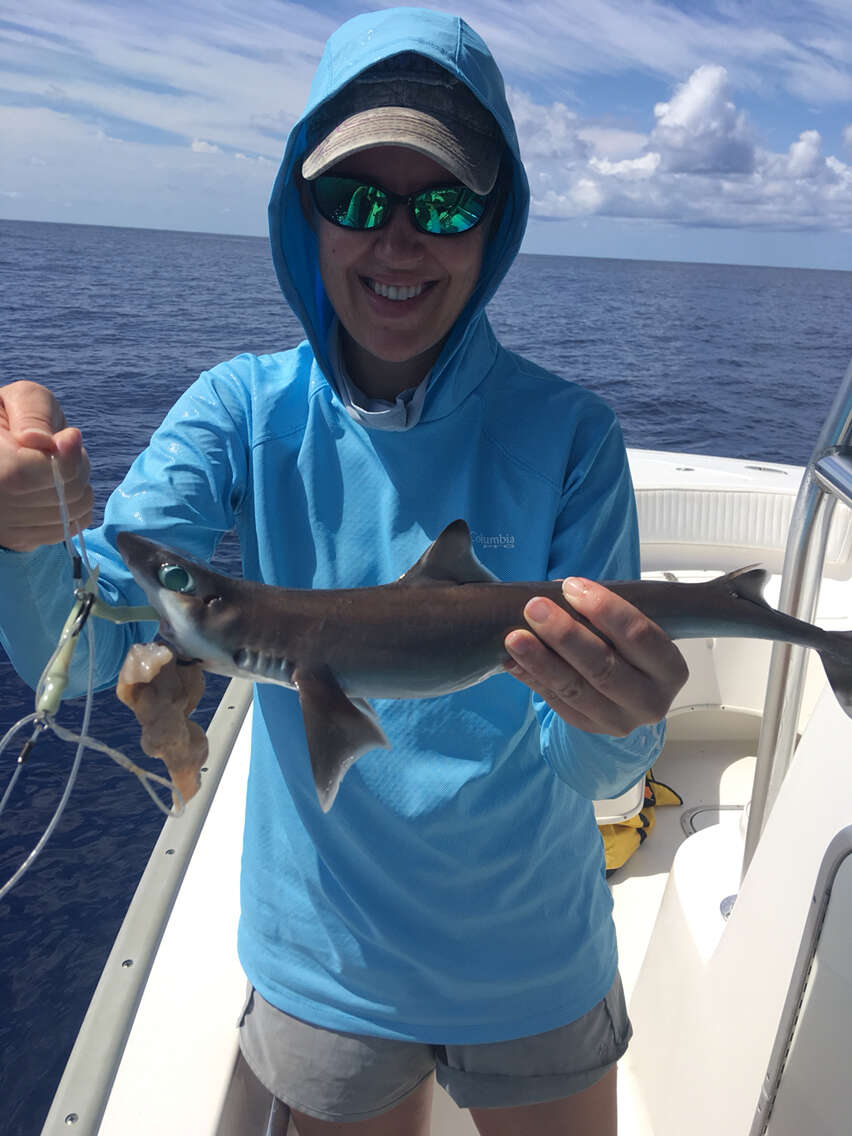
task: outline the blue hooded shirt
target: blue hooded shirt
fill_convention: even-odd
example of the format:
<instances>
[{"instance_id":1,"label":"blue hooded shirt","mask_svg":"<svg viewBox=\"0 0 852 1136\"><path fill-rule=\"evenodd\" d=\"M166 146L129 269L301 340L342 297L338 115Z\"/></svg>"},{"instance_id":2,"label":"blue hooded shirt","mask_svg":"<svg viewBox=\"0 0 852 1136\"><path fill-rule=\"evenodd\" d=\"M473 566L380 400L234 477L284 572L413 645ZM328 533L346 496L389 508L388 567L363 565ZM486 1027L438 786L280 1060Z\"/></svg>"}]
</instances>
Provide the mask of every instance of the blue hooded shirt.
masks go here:
<instances>
[{"instance_id":1,"label":"blue hooded shirt","mask_svg":"<svg viewBox=\"0 0 852 1136\"><path fill-rule=\"evenodd\" d=\"M531 580L578 574L604 580L638 576L638 539L635 506L622 437L612 412L598 397L500 347L484 311L520 247L530 195L500 74L484 43L463 21L442 13L407 8L357 16L330 37L303 116L291 132L269 205L272 254L282 290L306 329L306 342L266 357L242 355L203 374L178 401L107 504L103 525L86 539L105 597L121 604L145 601L115 550L115 533L130 528L201 560L209 558L223 532L238 529L245 576L281 586L332 588L377 585L399 578L452 519L467 519L478 558L502 580ZM485 1043L543 1032L580 1017L605 995L616 974L616 943L593 799L620 794L643 776L662 746L663 725L639 728L623 739L590 735L568 726L516 679L504 674L447 697L373 703L393 749L368 752L349 770L328 815L317 803L297 694L280 686L256 685L242 868L239 953L248 978L268 1001L289 1013L325 1028L439 1044ZM511 158L511 189L501 221L486 246L480 279L433 367L418 423L405 431L371 430L349 417L332 382L327 346L333 312L319 278L316 237L304 218L293 176L306 151L310 115L360 72L383 59L410 50L428 56L468 85L499 123ZM19 673L34 685L64 620L67 595L52 585L66 570L62 545L26 553L0 553L0 636ZM154 624L114 627L98 622L97 685L111 685L132 638L154 635ZM67 695L86 688L86 651L80 643Z\"/></svg>"}]
</instances>

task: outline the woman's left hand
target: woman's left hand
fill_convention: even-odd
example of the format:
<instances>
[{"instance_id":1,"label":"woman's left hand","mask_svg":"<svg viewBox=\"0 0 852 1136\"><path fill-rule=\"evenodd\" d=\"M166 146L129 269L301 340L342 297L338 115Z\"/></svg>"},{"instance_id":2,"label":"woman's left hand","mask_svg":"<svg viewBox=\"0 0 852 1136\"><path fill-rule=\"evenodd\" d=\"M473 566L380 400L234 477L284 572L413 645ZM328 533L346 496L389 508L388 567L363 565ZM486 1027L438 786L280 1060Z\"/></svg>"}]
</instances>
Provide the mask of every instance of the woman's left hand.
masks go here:
<instances>
[{"instance_id":1,"label":"woman's left hand","mask_svg":"<svg viewBox=\"0 0 852 1136\"><path fill-rule=\"evenodd\" d=\"M543 597L533 597L524 608L524 616L532 631L513 630L504 643L513 660L506 664L507 670L541 696L566 723L591 733L625 736L638 726L662 720L689 675L683 656L667 634L635 607L600 584L577 577L563 580L563 594L571 607L608 638L608 643L556 604Z\"/></svg>"}]
</instances>

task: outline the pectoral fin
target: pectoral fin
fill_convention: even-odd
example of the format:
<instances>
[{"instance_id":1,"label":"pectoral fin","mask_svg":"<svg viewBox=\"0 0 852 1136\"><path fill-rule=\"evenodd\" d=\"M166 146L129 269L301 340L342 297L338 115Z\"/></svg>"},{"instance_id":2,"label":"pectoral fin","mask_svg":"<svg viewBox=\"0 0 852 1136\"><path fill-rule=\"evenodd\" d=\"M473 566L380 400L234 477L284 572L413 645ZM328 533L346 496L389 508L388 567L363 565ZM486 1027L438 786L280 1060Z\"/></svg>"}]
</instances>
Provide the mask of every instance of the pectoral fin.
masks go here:
<instances>
[{"instance_id":1,"label":"pectoral fin","mask_svg":"<svg viewBox=\"0 0 852 1136\"><path fill-rule=\"evenodd\" d=\"M327 812L333 803L343 776L359 756L374 748L392 748L370 707L358 708L344 693L329 668L311 669L296 668L292 677L298 691L317 794L323 811Z\"/></svg>"}]
</instances>

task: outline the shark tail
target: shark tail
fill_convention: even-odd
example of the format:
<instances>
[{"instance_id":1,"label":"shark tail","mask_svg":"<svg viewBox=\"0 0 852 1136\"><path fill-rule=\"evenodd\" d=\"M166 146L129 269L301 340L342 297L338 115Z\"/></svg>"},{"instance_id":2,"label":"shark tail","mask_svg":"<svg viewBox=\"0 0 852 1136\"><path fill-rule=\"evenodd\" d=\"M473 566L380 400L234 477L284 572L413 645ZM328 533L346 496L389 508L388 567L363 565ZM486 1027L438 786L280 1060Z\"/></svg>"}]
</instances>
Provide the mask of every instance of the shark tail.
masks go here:
<instances>
[{"instance_id":1,"label":"shark tail","mask_svg":"<svg viewBox=\"0 0 852 1136\"><path fill-rule=\"evenodd\" d=\"M828 632L832 644L819 652L829 683L837 699L847 716L852 717L852 631Z\"/></svg>"},{"instance_id":2,"label":"shark tail","mask_svg":"<svg viewBox=\"0 0 852 1136\"><path fill-rule=\"evenodd\" d=\"M828 644L819 652L828 681L834 694L847 716L852 717L852 631L826 632ZM762 596L768 573L754 564L726 574L710 583L724 585L734 590L737 595L763 607L770 607Z\"/></svg>"}]
</instances>

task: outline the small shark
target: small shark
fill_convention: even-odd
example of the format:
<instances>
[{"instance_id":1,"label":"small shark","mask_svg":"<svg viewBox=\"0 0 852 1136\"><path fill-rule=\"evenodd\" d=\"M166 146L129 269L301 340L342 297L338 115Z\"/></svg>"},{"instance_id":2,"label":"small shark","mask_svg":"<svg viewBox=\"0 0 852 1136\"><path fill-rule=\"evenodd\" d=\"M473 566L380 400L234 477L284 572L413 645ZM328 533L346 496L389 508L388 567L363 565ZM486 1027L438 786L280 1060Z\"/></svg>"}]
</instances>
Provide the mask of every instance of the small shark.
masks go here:
<instances>
[{"instance_id":1,"label":"small shark","mask_svg":"<svg viewBox=\"0 0 852 1136\"><path fill-rule=\"evenodd\" d=\"M374 748L391 748L368 698L426 698L458 691L504 672L506 635L515 628L527 628L522 611L532 596L545 596L591 627L563 598L560 582L500 582L475 556L464 519L449 524L412 567L395 582L380 586L332 590L282 588L225 576L138 535L123 531L116 536L119 552L160 618L160 636L183 657L197 661L209 672L283 685L298 691L318 798L325 812L331 807L345 772L360 755ZM749 566L701 584L660 581L603 582L605 586L638 608L672 638L741 637L788 641L818 650L833 690L846 713L852 718L852 631L829 632L776 611L762 597L767 571Z\"/></svg>"}]
</instances>

